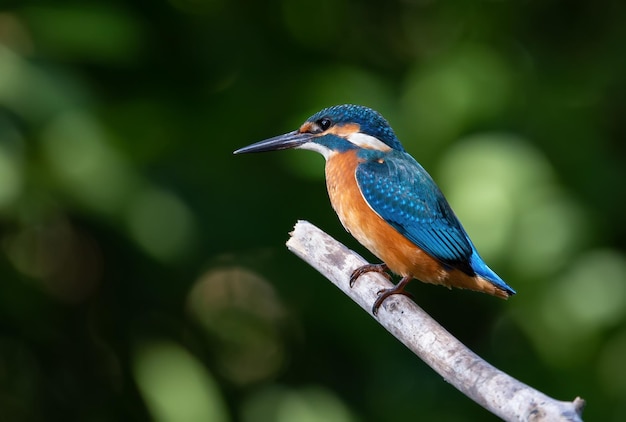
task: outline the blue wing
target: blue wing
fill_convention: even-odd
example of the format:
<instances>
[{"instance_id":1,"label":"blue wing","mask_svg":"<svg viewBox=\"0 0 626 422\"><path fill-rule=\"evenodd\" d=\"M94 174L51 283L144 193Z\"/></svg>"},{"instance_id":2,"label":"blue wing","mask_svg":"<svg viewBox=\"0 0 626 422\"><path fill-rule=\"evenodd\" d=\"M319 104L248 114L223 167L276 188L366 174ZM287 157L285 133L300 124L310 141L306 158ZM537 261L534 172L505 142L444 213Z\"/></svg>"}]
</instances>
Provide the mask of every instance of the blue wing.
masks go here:
<instances>
[{"instance_id":1,"label":"blue wing","mask_svg":"<svg viewBox=\"0 0 626 422\"><path fill-rule=\"evenodd\" d=\"M470 259L474 249L466 233L438 187L423 167L409 155L403 152L391 151L377 158L372 157L358 166L356 172L356 180L366 201L376 213L412 242L441 262L470 274L475 272L470 263Z\"/></svg>"}]
</instances>

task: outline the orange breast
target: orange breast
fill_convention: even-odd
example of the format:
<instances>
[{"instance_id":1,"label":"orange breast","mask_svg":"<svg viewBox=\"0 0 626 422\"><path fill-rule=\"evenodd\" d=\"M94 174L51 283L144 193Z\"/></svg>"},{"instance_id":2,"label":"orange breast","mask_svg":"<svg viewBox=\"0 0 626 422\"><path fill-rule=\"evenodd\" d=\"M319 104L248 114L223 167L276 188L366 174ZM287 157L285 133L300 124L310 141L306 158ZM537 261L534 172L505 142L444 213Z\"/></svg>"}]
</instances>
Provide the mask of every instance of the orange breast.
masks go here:
<instances>
[{"instance_id":1,"label":"orange breast","mask_svg":"<svg viewBox=\"0 0 626 422\"><path fill-rule=\"evenodd\" d=\"M398 232L373 211L364 199L357 184L355 172L360 161L354 150L343 153L337 153L328 158L326 165L326 177L327 187L331 203L344 227L363 245L386 264L393 272L402 276L411 276L424 282L464 288L481 291L498 296L502 296L502 292L491 283L477 276L469 276L458 270L444 268L439 261L433 258Z\"/></svg>"},{"instance_id":2,"label":"orange breast","mask_svg":"<svg viewBox=\"0 0 626 422\"><path fill-rule=\"evenodd\" d=\"M355 150L329 157L326 166L326 178L328 191L331 202L343 225L356 239L386 264L395 273L403 276L411 275L423 281L437 283L445 277L445 272L439 262L428 255L398 232L373 211L364 199L357 184L355 174L356 168L359 162Z\"/></svg>"}]
</instances>

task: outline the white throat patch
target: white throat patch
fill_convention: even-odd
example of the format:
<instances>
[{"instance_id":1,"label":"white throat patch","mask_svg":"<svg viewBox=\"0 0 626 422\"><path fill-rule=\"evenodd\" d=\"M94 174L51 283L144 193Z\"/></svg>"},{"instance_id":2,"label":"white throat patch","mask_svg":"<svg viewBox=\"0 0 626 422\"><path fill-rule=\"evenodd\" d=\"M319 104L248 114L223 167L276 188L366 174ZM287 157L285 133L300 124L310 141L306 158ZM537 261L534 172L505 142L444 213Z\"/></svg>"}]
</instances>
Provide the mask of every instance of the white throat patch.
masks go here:
<instances>
[{"instance_id":1,"label":"white throat patch","mask_svg":"<svg viewBox=\"0 0 626 422\"><path fill-rule=\"evenodd\" d=\"M334 151L326 147L315 142L307 142L297 147L297 149L302 149L314 151L319 153L323 155L326 160L334 153Z\"/></svg>"}]
</instances>

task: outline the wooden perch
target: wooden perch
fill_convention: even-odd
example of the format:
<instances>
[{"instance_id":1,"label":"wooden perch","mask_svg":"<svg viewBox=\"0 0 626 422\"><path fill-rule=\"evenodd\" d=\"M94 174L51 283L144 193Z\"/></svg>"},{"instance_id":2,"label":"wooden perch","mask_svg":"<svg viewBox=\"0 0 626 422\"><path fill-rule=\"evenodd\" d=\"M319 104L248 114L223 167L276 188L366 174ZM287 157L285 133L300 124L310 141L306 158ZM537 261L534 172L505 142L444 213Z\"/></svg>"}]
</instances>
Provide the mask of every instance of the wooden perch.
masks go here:
<instances>
[{"instance_id":1,"label":"wooden perch","mask_svg":"<svg viewBox=\"0 0 626 422\"><path fill-rule=\"evenodd\" d=\"M470 350L441 326L416 304L402 295L394 295L384 301L378 312L377 319L379 323L445 379L464 394L494 414L507 421L582 421L581 414L585 403L583 399L577 397L573 402L558 401L524 384L489 364ZM360 277L353 288L349 288L349 277L355 269L367 263L364 259L307 221L298 221L287 243L288 249L314 267L371 315L371 309L379 290L393 286L380 274L368 273Z\"/></svg>"}]
</instances>

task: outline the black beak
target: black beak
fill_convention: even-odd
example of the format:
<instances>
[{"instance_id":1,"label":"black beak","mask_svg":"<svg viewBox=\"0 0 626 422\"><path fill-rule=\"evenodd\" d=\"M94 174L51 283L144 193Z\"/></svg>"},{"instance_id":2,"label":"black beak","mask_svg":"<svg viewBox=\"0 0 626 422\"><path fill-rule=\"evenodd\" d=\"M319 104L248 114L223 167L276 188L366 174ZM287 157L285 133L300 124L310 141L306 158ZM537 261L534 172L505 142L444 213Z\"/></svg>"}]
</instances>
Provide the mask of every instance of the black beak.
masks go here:
<instances>
[{"instance_id":1,"label":"black beak","mask_svg":"<svg viewBox=\"0 0 626 422\"><path fill-rule=\"evenodd\" d=\"M285 134L264 140L239 149L233 152L234 154L238 154L258 152L263 152L295 148L309 141L313 137L313 133L301 133L297 131L293 131Z\"/></svg>"}]
</instances>

